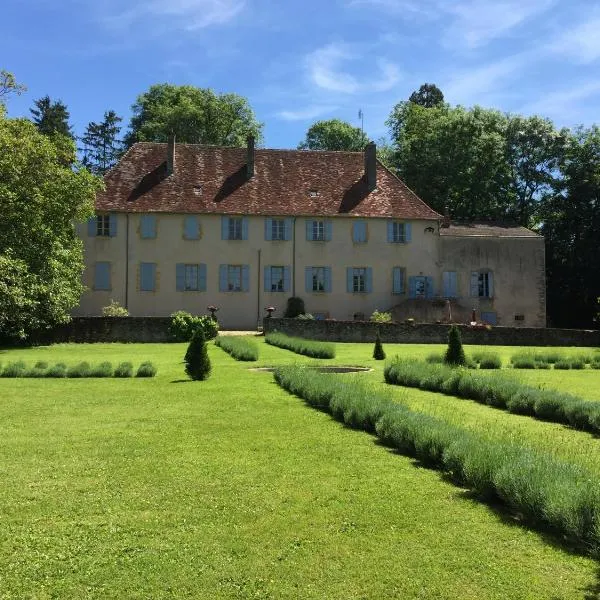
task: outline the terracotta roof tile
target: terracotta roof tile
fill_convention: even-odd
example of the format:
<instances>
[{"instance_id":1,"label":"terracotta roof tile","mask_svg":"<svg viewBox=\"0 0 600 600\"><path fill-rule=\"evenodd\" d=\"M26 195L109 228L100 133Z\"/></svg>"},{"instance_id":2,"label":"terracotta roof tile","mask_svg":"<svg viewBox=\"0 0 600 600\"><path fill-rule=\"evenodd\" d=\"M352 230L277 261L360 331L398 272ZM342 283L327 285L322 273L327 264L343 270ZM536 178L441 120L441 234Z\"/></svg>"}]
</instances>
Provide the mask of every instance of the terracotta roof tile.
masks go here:
<instances>
[{"instance_id":1,"label":"terracotta roof tile","mask_svg":"<svg viewBox=\"0 0 600 600\"><path fill-rule=\"evenodd\" d=\"M388 217L437 220L441 218L401 181L381 164L377 163L377 189L369 193L363 176L364 162L363 153L256 149L255 154L255 175L248 180L246 176L246 148L238 148L177 144L174 174L167 176L166 163L167 145L163 143L136 143L105 177L106 190L96 196L96 211L287 215L335 215L346 214L355 216ZM317 195L312 197L310 191L316 191Z\"/></svg>"},{"instance_id":2,"label":"terracotta roof tile","mask_svg":"<svg viewBox=\"0 0 600 600\"><path fill-rule=\"evenodd\" d=\"M445 236L468 237L522 237L541 238L542 236L524 227L512 224L488 222L487 223L477 222L468 223L454 222L448 228L440 227L440 235Z\"/></svg>"}]
</instances>

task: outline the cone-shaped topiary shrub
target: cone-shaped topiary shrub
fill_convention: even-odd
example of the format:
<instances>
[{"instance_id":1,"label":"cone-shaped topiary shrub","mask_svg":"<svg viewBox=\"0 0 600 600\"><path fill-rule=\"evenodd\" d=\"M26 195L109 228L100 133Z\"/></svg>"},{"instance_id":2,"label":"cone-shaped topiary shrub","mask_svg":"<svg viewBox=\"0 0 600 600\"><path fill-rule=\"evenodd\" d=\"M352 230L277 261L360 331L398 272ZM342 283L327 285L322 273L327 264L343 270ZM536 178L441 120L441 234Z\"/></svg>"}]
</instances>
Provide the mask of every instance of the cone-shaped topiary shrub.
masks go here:
<instances>
[{"instance_id":1,"label":"cone-shaped topiary shrub","mask_svg":"<svg viewBox=\"0 0 600 600\"><path fill-rule=\"evenodd\" d=\"M373 354L373 358L376 360L385 360L386 356L382 345L379 331L377 331L374 349Z\"/></svg>"},{"instance_id":2,"label":"cone-shaped topiary shrub","mask_svg":"<svg viewBox=\"0 0 600 600\"><path fill-rule=\"evenodd\" d=\"M195 332L189 345L185 357L185 370L187 375L193 380L204 380L208 378L211 370L211 366L203 331L200 327Z\"/></svg>"},{"instance_id":3,"label":"cone-shaped topiary shrub","mask_svg":"<svg viewBox=\"0 0 600 600\"><path fill-rule=\"evenodd\" d=\"M305 313L305 305L303 299L299 297L290 297L287 301L286 309L284 314L284 318L295 318L300 315Z\"/></svg>"},{"instance_id":4,"label":"cone-shaped topiary shrub","mask_svg":"<svg viewBox=\"0 0 600 600\"><path fill-rule=\"evenodd\" d=\"M460 332L458 328L453 324L450 328L448 336L448 347L445 355L444 362L447 364L457 366L466 364L466 359L462 344Z\"/></svg>"}]
</instances>

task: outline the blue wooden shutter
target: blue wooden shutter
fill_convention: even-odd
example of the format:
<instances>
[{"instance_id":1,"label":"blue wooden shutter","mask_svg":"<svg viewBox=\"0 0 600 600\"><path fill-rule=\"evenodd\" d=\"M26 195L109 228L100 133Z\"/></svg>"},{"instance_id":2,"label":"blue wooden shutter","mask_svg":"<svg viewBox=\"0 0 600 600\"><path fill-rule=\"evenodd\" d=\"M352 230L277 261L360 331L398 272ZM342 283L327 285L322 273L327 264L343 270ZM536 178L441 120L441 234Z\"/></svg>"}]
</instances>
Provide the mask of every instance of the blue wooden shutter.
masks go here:
<instances>
[{"instance_id":1,"label":"blue wooden shutter","mask_svg":"<svg viewBox=\"0 0 600 600\"><path fill-rule=\"evenodd\" d=\"M199 229L198 220L196 216L186 216L184 220L184 238L190 240L194 240L199 238Z\"/></svg>"},{"instance_id":2,"label":"blue wooden shutter","mask_svg":"<svg viewBox=\"0 0 600 600\"><path fill-rule=\"evenodd\" d=\"M353 224L353 243L362 243L366 242L366 221L355 221Z\"/></svg>"},{"instance_id":3,"label":"blue wooden shutter","mask_svg":"<svg viewBox=\"0 0 600 600\"><path fill-rule=\"evenodd\" d=\"M366 271L366 283L365 288L367 293L372 293L373 289L373 281L372 268L367 266Z\"/></svg>"},{"instance_id":4,"label":"blue wooden shutter","mask_svg":"<svg viewBox=\"0 0 600 600\"><path fill-rule=\"evenodd\" d=\"M221 218L221 239L224 240L228 240L229 238L229 217L223 216Z\"/></svg>"},{"instance_id":5,"label":"blue wooden shutter","mask_svg":"<svg viewBox=\"0 0 600 600\"><path fill-rule=\"evenodd\" d=\"M433 278L429 276L427 277L426 278L426 297L429 298L433 298L434 294L434 289Z\"/></svg>"},{"instance_id":6,"label":"blue wooden shutter","mask_svg":"<svg viewBox=\"0 0 600 600\"><path fill-rule=\"evenodd\" d=\"M271 292L271 267L269 266L265 266L264 271L264 291L267 292Z\"/></svg>"},{"instance_id":7,"label":"blue wooden shutter","mask_svg":"<svg viewBox=\"0 0 600 600\"><path fill-rule=\"evenodd\" d=\"M478 297L479 295L479 272L475 271L474 270L471 274L471 278L470 291L471 297Z\"/></svg>"},{"instance_id":8,"label":"blue wooden shutter","mask_svg":"<svg viewBox=\"0 0 600 600\"><path fill-rule=\"evenodd\" d=\"M117 215L115 214L110 214L109 217L109 236L112 237L116 237L117 233Z\"/></svg>"},{"instance_id":9,"label":"blue wooden shutter","mask_svg":"<svg viewBox=\"0 0 600 600\"><path fill-rule=\"evenodd\" d=\"M306 240L308 241L312 241L313 239L313 221L308 219L306 221Z\"/></svg>"},{"instance_id":10,"label":"blue wooden shutter","mask_svg":"<svg viewBox=\"0 0 600 600\"><path fill-rule=\"evenodd\" d=\"M394 222L392 221L388 221L387 226L387 241L390 242L394 242Z\"/></svg>"},{"instance_id":11,"label":"blue wooden shutter","mask_svg":"<svg viewBox=\"0 0 600 600\"><path fill-rule=\"evenodd\" d=\"M347 292L352 293L353 291L353 268L351 267L347 267Z\"/></svg>"},{"instance_id":12,"label":"blue wooden shutter","mask_svg":"<svg viewBox=\"0 0 600 600\"><path fill-rule=\"evenodd\" d=\"M265 218L264 225L265 223L265 240L268 241L272 241L272 225L273 219L271 218Z\"/></svg>"},{"instance_id":13,"label":"blue wooden shutter","mask_svg":"<svg viewBox=\"0 0 600 600\"><path fill-rule=\"evenodd\" d=\"M490 325L495 326L497 325L497 313L495 312L481 312L481 321Z\"/></svg>"},{"instance_id":14,"label":"blue wooden shutter","mask_svg":"<svg viewBox=\"0 0 600 600\"><path fill-rule=\"evenodd\" d=\"M292 232L293 222L291 218L286 218L284 222L284 240L286 241L290 241L292 237Z\"/></svg>"},{"instance_id":15,"label":"blue wooden shutter","mask_svg":"<svg viewBox=\"0 0 600 600\"><path fill-rule=\"evenodd\" d=\"M284 292L289 292L291 288L291 271L290 267L285 266L287 267L284 267L283 276L283 280Z\"/></svg>"},{"instance_id":16,"label":"blue wooden shutter","mask_svg":"<svg viewBox=\"0 0 600 600\"><path fill-rule=\"evenodd\" d=\"M140 268L140 287L141 291L155 291L155 283L156 265L153 263L141 263Z\"/></svg>"},{"instance_id":17,"label":"blue wooden shutter","mask_svg":"<svg viewBox=\"0 0 600 600\"><path fill-rule=\"evenodd\" d=\"M141 223L140 227L141 237L145 239L151 239L156 237L156 217L153 215L141 215Z\"/></svg>"},{"instance_id":18,"label":"blue wooden shutter","mask_svg":"<svg viewBox=\"0 0 600 600\"><path fill-rule=\"evenodd\" d=\"M99 262L95 264L94 281L94 289L99 290L110 290L110 263L106 262Z\"/></svg>"},{"instance_id":19,"label":"blue wooden shutter","mask_svg":"<svg viewBox=\"0 0 600 600\"><path fill-rule=\"evenodd\" d=\"M404 224L405 242L411 242L412 236L412 230L411 223L406 223Z\"/></svg>"},{"instance_id":20,"label":"blue wooden shutter","mask_svg":"<svg viewBox=\"0 0 600 600\"><path fill-rule=\"evenodd\" d=\"M219 291L224 292L228 291L228 283L227 279L228 273L228 265L220 265L219 270Z\"/></svg>"},{"instance_id":21,"label":"blue wooden shutter","mask_svg":"<svg viewBox=\"0 0 600 600\"><path fill-rule=\"evenodd\" d=\"M333 225L332 221L328 220L324 222L324 237L325 241L331 241L332 239L332 225Z\"/></svg>"},{"instance_id":22,"label":"blue wooden shutter","mask_svg":"<svg viewBox=\"0 0 600 600\"><path fill-rule=\"evenodd\" d=\"M92 237L96 237L97 235L97 216L94 216L89 219L88 220L88 236Z\"/></svg>"},{"instance_id":23,"label":"blue wooden shutter","mask_svg":"<svg viewBox=\"0 0 600 600\"><path fill-rule=\"evenodd\" d=\"M207 264L198 264L198 290L206 293L207 287Z\"/></svg>"},{"instance_id":24,"label":"blue wooden shutter","mask_svg":"<svg viewBox=\"0 0 600 600\"><path fill-rule=\"evenodd\" d=\"M248 217L243 217L242 220L242 240L248 240L248 236L249 222Z\"/></svg>"},{"instance_id":25,"label":"blue wooden shutter","mask_svg":"<svg viewBox=\"0 0 600 600\"><path fill-rule=\"evenodd\" d=\"M400 267L393 267L393 288L392 290L394 294L400 294L404 293L403 286L403 269Z\"/></svg>"},{"instance_id":26,"label":"blue wooden shutter","mask_svg":"<svg viewBox=\"0 0 600 600\"><path fill-rule=\"evenodd\" d=\"M447 271L443 273L443 296L447 298L455 298L457 295L457 285L456 272L452 271Z\"/></svg>"},{"instance_id":27,"label":"blue wooden shutter","mask_svg":"<svg viewBox=\"0 0 600 600\"><path fill-rule=\"evenodd\" d=\"M241 271L242 271L241 276L242 274L242 291L244 292L248 292L250 288L249 271L249 266L247 265L243 265Z\"/></svg>"},{"instance_id":28,"label":"blue wooden shutter","mask_svg":"<svg viewBox=\"0 0 600 600\"><path fill-rule=\"evenodd\" d=\"M409 297L412 298L416 298L417 278L416 276L412 276L414 277L409 277Z\"/></svg>"},{"instance_id":29,"label":"blue wooden shutter","mask_svg":"<svg viewBox=\"0 0 600 600\"><path fill-rule=\"evenodd\" d=\"M493 299L494 293L493 276L492 272L488 272L488 289L489 297ZM493 325L496 323L489 323Z\"/></svg>"},{"instance_id":30,"label":"blue wooden shutter","mask_svg":"<svg viewBox=\"0 0 600 600\"><path fill-rule=\"evenodd\" d=\"M176 263L176 291L185 291L185 264L181 263Z\"/></svg>"},{"instance_id":31,"label":"blue wooden shutter","mask_svg":"<svg viewBox=\"0 0 600 600\"><path fill-rule=\"evenodd\" d=\"M305 288L306 292L311 292L313 291L312 280L312 271L313 271L312 267L306 267L305 270Z\"/></svg>"},{"instance_id":32,"label":"blue wooden shutter","mask_svg":"<svg viewBox=\"0 0 600 600\"><path fill-rule=\"evenodd\" d=\"M331 267L325 267L324 270L324 282L325 292L331 293L332 289L332 272Z\"/></svg>"}]
</instances>

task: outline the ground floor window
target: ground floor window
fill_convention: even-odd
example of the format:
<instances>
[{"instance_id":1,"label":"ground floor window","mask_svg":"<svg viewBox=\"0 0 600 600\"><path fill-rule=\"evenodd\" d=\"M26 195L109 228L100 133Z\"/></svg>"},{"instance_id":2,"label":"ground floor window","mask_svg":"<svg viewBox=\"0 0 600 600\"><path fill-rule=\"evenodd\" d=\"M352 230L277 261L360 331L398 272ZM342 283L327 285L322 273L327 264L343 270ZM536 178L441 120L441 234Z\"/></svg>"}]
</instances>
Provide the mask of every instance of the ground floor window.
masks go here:
<instances>
[{"instance_id":1,"label":"ground floor window","mask_svg":"<svg viewBox=\"0 0 600 600\"><path fill-rule=\"evenodd\" d=\"M493 279L493 275L491 271L484 270L480 271L473 271L471 275L471 297L477 297L490 298L494 296Z\"/></svg>"}]
</instances>

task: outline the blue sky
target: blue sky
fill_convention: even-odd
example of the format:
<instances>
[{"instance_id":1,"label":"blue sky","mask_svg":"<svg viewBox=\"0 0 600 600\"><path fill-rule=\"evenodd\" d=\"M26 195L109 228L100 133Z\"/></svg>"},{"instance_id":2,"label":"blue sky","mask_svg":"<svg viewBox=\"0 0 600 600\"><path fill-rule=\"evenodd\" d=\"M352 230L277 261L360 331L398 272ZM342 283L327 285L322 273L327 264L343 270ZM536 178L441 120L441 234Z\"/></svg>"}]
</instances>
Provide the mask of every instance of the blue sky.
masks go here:
<instances>
[{"instance_id":1,"label":"blue sky","mask_svg":"<svg viewBox=\"0 0 600 600\"><path fill-rule=\"evenodd\" d=\"M386 134L385 120L394 104L404 99L423 82L435 82L451 104L490 106L506 111L549 116L561 127L600 121L600 2L589 0L325 0L67 0L3 0L0 45L0 67L13 72L29 89L23 96L11 99L8 106L10 116L28 115L34 99L47 94L66 103L78 135L90 120L100 120L105 110L114 109L128 121L135 97L154 83L190 84L246 96L265 127L265 147L294 148L314 120L338 117L358 125L357 110L363 109L367 134L375 140Z\"/></svg>"}]
</instances>

